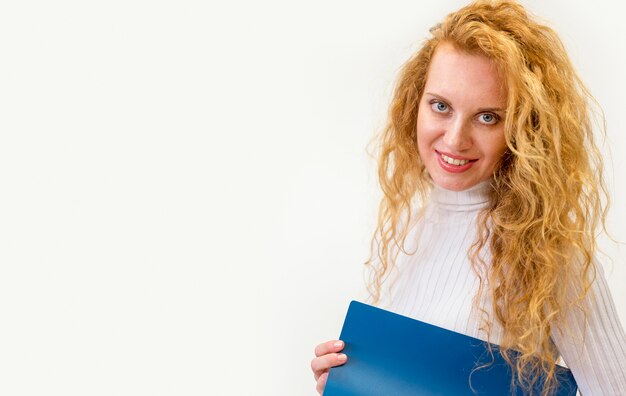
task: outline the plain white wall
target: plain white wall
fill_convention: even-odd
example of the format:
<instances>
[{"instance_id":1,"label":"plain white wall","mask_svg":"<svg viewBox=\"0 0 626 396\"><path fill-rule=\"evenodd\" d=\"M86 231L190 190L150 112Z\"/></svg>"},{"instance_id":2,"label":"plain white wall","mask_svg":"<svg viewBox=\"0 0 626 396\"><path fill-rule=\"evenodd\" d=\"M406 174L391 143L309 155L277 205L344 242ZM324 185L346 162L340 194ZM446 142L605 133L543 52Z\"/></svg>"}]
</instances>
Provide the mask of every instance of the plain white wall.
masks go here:
<instances>
[{"instance_id":1,"label":"plain white wall","mask_svg":"<svg viewBox=\"0 0 626 396\"><path fill-rule=\"evenodd\" d=\"M363 296L362 262L366 259L378 201L374 161L366 156L365 144L383 124L393 81L402 63L418 48L429 27L466 2L365 1L265 2L140 1L101 2L19 2L3 5L0 15L0 136L0 393L10 395L62 394L67 395L315 395L309 364L315 343L338 336L349 300ZM559 31L578 70L605 111L613 159L608 172L613 204L608 226L616 239L626 241L626 191L619 172L626 167L623 111L625 100L626 35L615 1L537 1L522 2ZM626 322L626 264L624 248L603 240L602 244L612 262L606 268L622 323Z\"/></svg>"}]
</instances>

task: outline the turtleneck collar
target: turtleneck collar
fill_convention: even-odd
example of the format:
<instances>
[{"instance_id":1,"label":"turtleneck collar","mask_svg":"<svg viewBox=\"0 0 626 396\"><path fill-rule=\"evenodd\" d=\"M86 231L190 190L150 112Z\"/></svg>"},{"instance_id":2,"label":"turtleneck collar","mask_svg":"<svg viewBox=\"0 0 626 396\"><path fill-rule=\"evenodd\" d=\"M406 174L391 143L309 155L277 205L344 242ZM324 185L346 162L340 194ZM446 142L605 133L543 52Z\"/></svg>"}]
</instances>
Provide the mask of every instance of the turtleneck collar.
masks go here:
<instances>
[{"instance_id":1,"label":"turtleneck collar","mask_svg":"<svg viewBox=\"0 0 626 396\"><path fill-rule=\"evenodd\" d=\"M466 190L460 191L451 191L435 185L431 193L430 201L438 206L449 210L458 211L465 211L471 208L484 207L488 202L491 189L491 185L490 180L486 180Z\"/></svg>"}]
</instances>

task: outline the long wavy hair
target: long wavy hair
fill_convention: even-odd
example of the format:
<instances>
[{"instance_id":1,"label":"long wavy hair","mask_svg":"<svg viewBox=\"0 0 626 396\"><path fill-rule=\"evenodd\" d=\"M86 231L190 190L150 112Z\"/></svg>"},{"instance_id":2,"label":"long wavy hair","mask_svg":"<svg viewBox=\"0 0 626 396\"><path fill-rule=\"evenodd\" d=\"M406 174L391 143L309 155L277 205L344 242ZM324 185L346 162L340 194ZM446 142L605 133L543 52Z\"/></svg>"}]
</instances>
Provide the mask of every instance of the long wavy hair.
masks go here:
<instances>
[{"instance_id":1,"label":"long wavy hair","mask_svg":"<svg viewBox=\"0 0 626 396\"><path fill-rule=\"evenodd\" d=\"M513 378L523 387L531 390L537 381L544 383L543 395L551 394L557 382L555 364L558 354L549 336L562 313L576 305L580 308L595 276L596 231L600 225L604 229L608 198L602 175L601 156L593 137L593 129L605 130L601 110L575 71L561 41L552 29L535 21L522 6L512 1L476 1L448 16L430 30L431 36L403 67L396 84L387 123L379 138L379 181L384 195L379 205L378 224L372 239L372 251L366 265L372 269L369 290L373 304L379 301L381 288L404 246L416 202L426 201L433 184L417 151L416 127L419 103L428 75L428 66L439 43L446 42L467 53L483 55L494 61L502 74L508 93L504 126L507 150L491 180L493 190L487 207L479 214L477 239L468 253L474 270L480 279L479 293L489 293L494 317L485 319L486 329L489 321L497 320L502 327L501 352L516 374ZM479 252L486 247L491 251L491 262L484 262ZM568 296L568 290L580 291L573 302Z\"/></svg>"}]
</instances>

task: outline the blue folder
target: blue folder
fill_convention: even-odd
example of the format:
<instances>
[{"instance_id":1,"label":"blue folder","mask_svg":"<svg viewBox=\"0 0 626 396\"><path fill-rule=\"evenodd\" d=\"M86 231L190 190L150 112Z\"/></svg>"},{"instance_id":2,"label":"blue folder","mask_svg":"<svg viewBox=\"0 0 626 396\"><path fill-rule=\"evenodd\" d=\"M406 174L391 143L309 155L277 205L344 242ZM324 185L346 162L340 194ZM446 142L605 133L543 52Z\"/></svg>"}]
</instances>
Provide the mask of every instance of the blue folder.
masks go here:
<instances>
[{"instance_id":1,"label":"blue folder","mask_svg":"<svg viewBox=\"0 0 626 396\"><path fill-rule=\"evenodd\" d=\"M331 368L323 396L353 396L452 395L457 396L470 395L493 396L514 395L521 396L525 394L520 387L511 388L511 369L499 352L497 345L491 344L493 354L489 352L487 342L352 300L349 307L340 337L345 343L344 351L348 356L347 364ZM557 365L558 387L555 396L574 396L578 388L570 370ZM532 394L541 394L541 384L536 384ZM480 369L476 368L491 362L490 366Z\"/></svg>"}]
</instances>

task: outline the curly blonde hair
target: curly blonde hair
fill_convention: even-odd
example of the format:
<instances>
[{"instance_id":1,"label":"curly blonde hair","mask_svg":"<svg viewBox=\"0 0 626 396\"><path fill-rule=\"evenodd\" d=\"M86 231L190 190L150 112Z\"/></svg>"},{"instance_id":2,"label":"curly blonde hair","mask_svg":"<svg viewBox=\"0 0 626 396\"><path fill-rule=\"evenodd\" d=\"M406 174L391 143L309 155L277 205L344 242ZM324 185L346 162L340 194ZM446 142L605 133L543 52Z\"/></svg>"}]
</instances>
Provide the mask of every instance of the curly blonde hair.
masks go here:
<instances>
[{"instance_id":1,"label":"curly blonde hair","mask_svg":"<svg viewBox=\"0 0 626 396\"><path fill-rule=\"evenodd\" d=\"M477 1L448 16L431 30L432 35L402 69L395 88L387 123L380 138L379 179L383 194L379 209L378 224L372 240L372 253L366 264L373 270L369 290L374 303L379 301L381 287L405 244L414 200L425 201L433 185L417 150L416 129L418 106L427 78L430 61L438 44L445 42L471 54L481 54L493 60L501 72L508 91L504 132L508 149L492 179L493 190L487 208L479 215L478 236L469 253L472 265L480 280L479 293L490 293L495 318L503 328L500 352L513 368L519 385L531 390L537 381L543 382L543 395L551 394L557 382L554 359L559 355L549 337L559 315L573 306L565 290L581 290L575 303L580 306L595 276L596 231L600 225L604 228L608 198L602 176L602 159L593 138L595 115L602 119L601 112L593 112L595 101L575 71L561 41L552 29L535 21L520 4L512 1ZM485 264L478 252L487 247L491 252L491 261Z\"/></svg>"}]
</instances>

